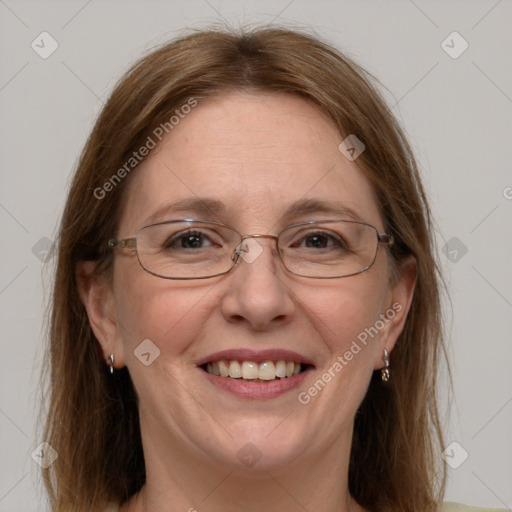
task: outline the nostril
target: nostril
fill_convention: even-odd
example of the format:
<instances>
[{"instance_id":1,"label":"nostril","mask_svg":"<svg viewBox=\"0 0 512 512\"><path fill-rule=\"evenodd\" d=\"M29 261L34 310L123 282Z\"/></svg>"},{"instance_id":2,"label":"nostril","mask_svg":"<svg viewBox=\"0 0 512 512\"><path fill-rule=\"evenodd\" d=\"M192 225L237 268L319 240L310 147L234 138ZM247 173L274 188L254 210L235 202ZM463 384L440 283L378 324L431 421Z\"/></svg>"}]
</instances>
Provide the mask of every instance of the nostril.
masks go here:
<instances>
[{"instance_id":1,"label":"nostril","mask_svg":"<svg viewBox=\"0 0 512 512\"><path fill-rule=\"evenodd\" d=\"M235 322L236 323L244 323L246 320L243 316L238 314L235 314L231 316L231 321Z\"/></svg>"}]
</instances>

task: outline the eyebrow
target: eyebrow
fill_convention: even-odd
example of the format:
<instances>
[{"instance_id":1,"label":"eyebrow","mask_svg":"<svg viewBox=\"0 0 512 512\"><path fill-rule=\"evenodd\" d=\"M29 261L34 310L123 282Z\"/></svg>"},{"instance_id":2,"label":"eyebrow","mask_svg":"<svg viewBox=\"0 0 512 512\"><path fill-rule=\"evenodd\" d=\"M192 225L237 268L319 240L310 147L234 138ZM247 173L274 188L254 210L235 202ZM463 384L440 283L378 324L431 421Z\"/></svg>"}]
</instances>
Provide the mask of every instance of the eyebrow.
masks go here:
<instances>
[{"instance_id":1,"label":"eyebrow","mask_svg":"<svg viewBox=\"0 0 512 512\"><path fill-rule=\"evenodd\" d=\"M215 199L204 197L194 197L172 202L166 203L147 218L145 222L150 223L157 222L170 213L188 212L205 217L205 220L212 215L216 217L225 212L226 208L222 202Z\"/></svg>"},{"instance_id":2,"label":"eyebrow","mask_svg":"<svg viewBox=\"0 0 512 512\"><path fill-rule=\"evenodd\" d=\"M194 197L164 204L145 220L146 224L158 222L171 213L187 212L194 216L197 215L205 220L209 220L213 216L218 219L221 215L226 213L227 209L224 203L216 199L205 197ZM347 218L359 222L365 222L359 214L352 209L336 201L328 201L317 199L301 199L288 206L282 215L282 219L291 220L298 217L310 215L323 215L336 216L342 218Z\"/></svg>"},{"instance_id":3,"label":"eyebrow","mask_svg":"<svg viewBox=\"0 0 512 512\"><path fill-rule=\"evenodd\" d=\"M301 199L290 205L285 211L283 215L285 219L297 217L314 214L333 215L344 218L347 217L354 221L365 222L360 215L352 209L338 202L315 199Z\"/></svg>"}]
</instances>

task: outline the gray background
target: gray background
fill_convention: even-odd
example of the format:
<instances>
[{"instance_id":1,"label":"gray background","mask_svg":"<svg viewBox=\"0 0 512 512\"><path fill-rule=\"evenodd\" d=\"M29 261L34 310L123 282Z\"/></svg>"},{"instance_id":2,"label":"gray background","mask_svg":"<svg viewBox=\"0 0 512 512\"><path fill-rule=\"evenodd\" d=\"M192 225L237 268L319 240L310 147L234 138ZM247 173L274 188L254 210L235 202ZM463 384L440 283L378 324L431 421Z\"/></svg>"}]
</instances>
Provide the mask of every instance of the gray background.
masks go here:
<instances>
[{"instance_id":1,"label":"gray background","mask_svg":"<svg viewBox=\"0 0 512 512\"><path fill-rule=\"evenodd\" d=\"M449 353L454 370L456 402L441 405L446 412L446 438L450 463L447 499L475 505L512 508L512 494L511 277L512 231L509 224L512 205L511 146L511 0L452 1L399 0L393 1L268 0L260 1L213 0L167 1L29 1L0 0L1 67L0 71L1 175L0 201L1 247L0 283L1 323L0 396L0 511L39 511L43 509L38 468L30 454L43 440L36 431L37 381L41 366L42 323L45 316L43 301L48 293L52 261L42 264L64 203L69 178L94 119L117 78L147 48L181 34L183 29L221 22L237 25L273 22L312 29L348 53L378 77L388 90L385 94L408 134L419 159L436 218L440 258L451 292L451 305L447 302ZM45 60L30 47L42 31L48 31L60 46ZM456 30L470 46L456 59L447 54L460 51L462 41L452 37L441 43Z\"/></svg>"}]
</instances>

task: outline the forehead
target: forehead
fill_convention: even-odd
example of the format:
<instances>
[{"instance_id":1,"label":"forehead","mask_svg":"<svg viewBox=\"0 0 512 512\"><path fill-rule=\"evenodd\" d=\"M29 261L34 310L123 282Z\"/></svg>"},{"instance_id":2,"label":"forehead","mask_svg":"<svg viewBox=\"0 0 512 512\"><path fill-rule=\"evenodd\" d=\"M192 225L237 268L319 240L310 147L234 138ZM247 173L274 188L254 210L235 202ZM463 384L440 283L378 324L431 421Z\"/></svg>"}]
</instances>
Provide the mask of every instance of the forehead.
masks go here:
<instances>
[{"instance_id":1,"label":"forehead","mask_svg":"<svg viewBox=\"0 0 512 512\"><path fill-rule=\"evenodd\" d=\"M336 204L355 213L359 218L380 228L381 222L373 191L367 179L354 162L348 161L338 149L342 137L326 116L306 101L293 95L272 93L242 93L238 92L199 100L197 106L179 120L172 130L135 170L130 182L120 225L120 232L133 233L148 223L192 216L199 217L185 205L205 203L200 218L223 221L241 229L268 229L280 222L285 214L294 213L293 204L308 202L310 206L307 221L315 216L313 206L324 202L332 206ZM296 215L304 215L308 209L303 209ZM178 202L183 208L173 207ZM217 207L208 209L215 203Z\"/></svg>"}]
</instances>

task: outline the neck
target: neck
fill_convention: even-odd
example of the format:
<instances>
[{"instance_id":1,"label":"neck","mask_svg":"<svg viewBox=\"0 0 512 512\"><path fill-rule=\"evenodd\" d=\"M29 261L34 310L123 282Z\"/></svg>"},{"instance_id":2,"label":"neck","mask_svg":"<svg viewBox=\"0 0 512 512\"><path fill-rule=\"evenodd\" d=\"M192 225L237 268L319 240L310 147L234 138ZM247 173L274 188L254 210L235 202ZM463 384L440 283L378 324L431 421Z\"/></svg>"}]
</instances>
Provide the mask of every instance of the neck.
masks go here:
<instances>
[{"instance_id":1,"label":"neck","mask_svg":"<svg viewBox=\"0 0 512 512\"><path fill-rule=\"evenodd\" d=\"M279 478L269 472L265 480L259 480L256 485L253 480L241 478L233 473L218 475L217 485L207 488L201 486L201 493L195 496L189 492L185 492L175 481L171 482L167 481L164 493L161 492L162 487L155 482L146 484L137 496L130 501L125 512L169 512L176 511L199 512L217 512L236 509L252 512L271 509L286 512L301 510L321 510L325 512L363 512L364 510L350 495L347 490L334 492L327 486L318 485L313 489L306 474L300 480L294 479Z\"/></svg>"},{"instance_id":2,"label":"neck","mask_svg":"<svg viewBox=\"0 0 512 512\"><path fill-rule=\"evenodd\" d=\"M348 465L351 441L351 430L339 436L320 453L316 449L314 457L306 452L285 464L273 467L257 466L248 468L220 463L185 448L179 443L167 443L158 435L143 435L146 466L146 485L121 510L121 512L168 512L177 511L200 512L223 512L227 510L239 509L245 512L257 512L268 509L289 512L300 510L321 510L325 512L364 512L363 508L354 501L348 490Z\"/></svg>"}]
</instances>

